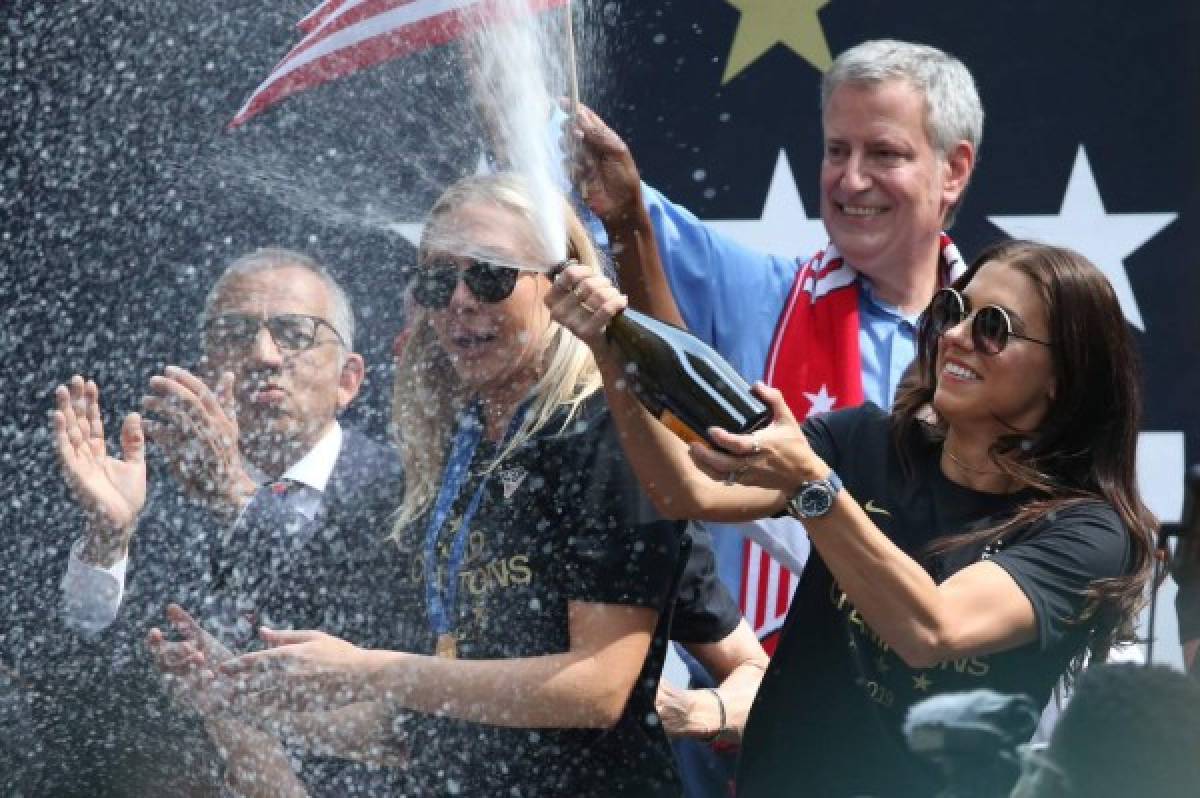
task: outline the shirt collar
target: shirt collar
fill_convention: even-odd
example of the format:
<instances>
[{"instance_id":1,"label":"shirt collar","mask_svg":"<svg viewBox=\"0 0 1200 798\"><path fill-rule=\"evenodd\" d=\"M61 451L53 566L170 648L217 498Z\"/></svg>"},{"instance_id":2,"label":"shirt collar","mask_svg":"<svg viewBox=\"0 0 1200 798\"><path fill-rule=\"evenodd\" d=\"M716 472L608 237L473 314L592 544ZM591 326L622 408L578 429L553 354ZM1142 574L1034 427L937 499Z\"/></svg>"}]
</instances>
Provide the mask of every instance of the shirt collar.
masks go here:
<instances>
[{"instance_id":1,"label":"shirt collar","mask_svg":"<svg viewBox=\"0 0 1200 798\"><path fill-rule=\"evenodd\" d=\"M343 432L338 421L334 420L319 440L303 457L283 473L282 479L302 484L319 492L324 493L341 448ZM258 484L265 484L271 481L267 475L252 464L247 462L243 464L250 477Z\"/></svg>"}]
</instances>

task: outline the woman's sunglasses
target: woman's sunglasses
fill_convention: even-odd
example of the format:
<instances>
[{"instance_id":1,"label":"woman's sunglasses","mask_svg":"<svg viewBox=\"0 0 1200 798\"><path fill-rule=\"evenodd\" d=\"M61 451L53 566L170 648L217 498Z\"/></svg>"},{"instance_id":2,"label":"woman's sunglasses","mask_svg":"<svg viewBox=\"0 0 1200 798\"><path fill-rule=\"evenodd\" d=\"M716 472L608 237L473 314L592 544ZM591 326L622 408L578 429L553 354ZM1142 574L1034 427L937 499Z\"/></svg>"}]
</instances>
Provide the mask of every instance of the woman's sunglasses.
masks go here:
<instances>
[{"instance_id":1,"label":"woman's sunglasses","mask_svg":"<svg viewBox=\"0 0 1200 798\"><path fill-rule=\"evenodd\" d=\"M998 354L1004 350L1012 337L1050 347L1049 342L1020 334L1014 331L1012 321L1007 311L997 305L986 305L975 310L971 322L971 335L976 350L989 355ZM939 338L952 328L961 323L971 315L968 302L959 292L952 288L945 288L937 292L927 310L925 320L926 328L934 338Z\"/></svg>"},{"instance_id":2,"label":"woman's sunglasses","mask_svg":"<svg viewBox=\"0 0 1200 798\"><path fill-rule=\"evenodd\" d=\"M460 269L458 263L449 259L433 259L421 266L413 278L412 290L414 300L421 306L429 309L440 310L448 306L460 278L479 301L487 303L496 303L508 298L512 294L521 271L511 267L477 259L471 260L465 269Z\"/></svg>"}]
</instances>

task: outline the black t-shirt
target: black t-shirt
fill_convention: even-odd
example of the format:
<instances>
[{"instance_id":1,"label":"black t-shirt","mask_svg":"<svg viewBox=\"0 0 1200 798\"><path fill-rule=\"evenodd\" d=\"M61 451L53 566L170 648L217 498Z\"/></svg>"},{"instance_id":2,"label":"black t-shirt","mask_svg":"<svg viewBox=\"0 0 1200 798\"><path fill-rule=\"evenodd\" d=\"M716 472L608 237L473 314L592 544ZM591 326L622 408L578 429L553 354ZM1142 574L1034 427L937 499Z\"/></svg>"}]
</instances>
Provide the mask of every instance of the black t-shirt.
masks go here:
<instances>
[{"instance_id":1,"label":"black t-shirt","mask_svg":"<svg viewBox=\"0 0 1200 798\"><path fill-rule=\"evenodd\" d=\"M527 657L560 653L569 649L568 601L669 609L686 552L682 524L660 520L649 507L623 457L606 407L598 395L564 428L554 420L489 474L480 504L469 524L456 604L451 613L460 658L476 660ZM527 729L500 727L405 712L397 725L408 738L411 761L403 776L409 792L421 795L678 795L680 788L669 746L653 705L670 622L670 612L661 615L649 653L619 723L612 729ZM399 578L390 583L395 601L408 603L427 617L423 553L428 517L413 523L400 539L397 557ZM477 449L469 474L439 538L440 584L444 585L452 545L464 512L498 449L484 440ZM436 637L430 627L420 651L432 653Z\"/></svg>"},{"instance_id":2,"label":"black t-shirt","mask_svg":"<svg viewBox=\"0 0 1200 798\"><path fill-rule=\"evenodd\" d=\"M925 669L909 668L865 622L841 590L816 549L804 571L776 651L748 719L738 778L738 798L803 794L817 796L931 796L939 791L935 772L907 751L901 728L908 707L932 695L986 687L1007 694L1027 693L1040 707L1073 656L1082 651L1097 621L1076 622L1085 606L1085 589L1093 580L1124 575L1133 567L1129 536L1113 510L1099 501L1077 505L1010 535L998 545L967 547L936 558L925 553L930 542L948 535L982 529L1010 517L1029 494L996 495L972 491L946 479L939 467L940 446L931 442L910 454L913 472L905 472L891 440L890 420L879 408L869 405L813 419L805 428L815 452L841 476L846 488L891 541L920 562L938 583L985 556L1005 569L1028 597L1037 616L1038 640L1005 652L950 661Z\"/></svg>"},{"instance_id":3,"label":"black t-shirt","mask_svg":"<svg viewBox=\"0 0 1200 798\"><path fill-rule=\"evenodd\" d=\"M690 551L687 557L674 605L670 639L682 643L717 643L727 637L740 623L742 615L737 603L717 574L715 556L710 532L701 524L688 524L687 536L690 541Z\"/></svg>"}]
</instances>

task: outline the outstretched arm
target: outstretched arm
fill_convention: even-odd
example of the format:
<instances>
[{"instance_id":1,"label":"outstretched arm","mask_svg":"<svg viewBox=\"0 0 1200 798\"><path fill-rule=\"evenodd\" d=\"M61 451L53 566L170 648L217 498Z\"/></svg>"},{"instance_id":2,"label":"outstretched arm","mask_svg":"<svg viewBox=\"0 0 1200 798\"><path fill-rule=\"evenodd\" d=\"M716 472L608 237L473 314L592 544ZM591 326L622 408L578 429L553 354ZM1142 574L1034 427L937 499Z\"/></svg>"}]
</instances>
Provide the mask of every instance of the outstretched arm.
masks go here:
<instances>
[{"instance_id":1,"label":"outstretched arm","mask_svg":"<svg viewBox=\"0 0 1200 798\"><path fill-rule=\"evenodd\" d=\"M461 660L394 652L361 649L324 633L312 631L289 632L262 630L270 649L239 657L222 666L228 697L244 711L258 712L263 706L278 706L301 710L341 706L364 701L380 701L424 713L444 715L476 723L523 728L609 728L619 720L646 656L658 615L652 608L582 602L568 602L569 650L561 654L497 660Z\"/></svg>"},{"instance_id":2,"label":"outstretched arm","mask_svg":"<svg viewBox=\"0 0 1200 798\"><path fill-rule=\"evenodd\" d=\"M234 716L216 685L215 670L236 655L206 631L182 608L173 604L167 607L167 618L181 639L171 643L157 627L148 633L146 643L156 667L174 699L202 717L209 736L217 746L227 766L228 782L240 786L238 794L262 779L279 790L271 795L303 794L303 788L292 769L281 741L298 742L316 755L344 757L392 767L404 764L404 756L391 729L395 708L382 702L353 704L333 711L305 713L272 710L250 718Z\"/></svg>"},{"instance_id":3,"label":"outstretched arm","mask_svg":"<svg viewBox=\"0 0 1200 798\"><path fill-rule=\"evenodd\" d=\"M805 520L805 530L840 587L865 622L911 667L929 667L948 659L987 654L1014 648L1037 639L1037 622L1031 600L1004 567L986 560L965 568L937 584L923 566L894 544L875 524L846 488L839 492L828 515ZM794 494L802 483L827 478L831 468L818 457L778 391L760 384L755 389L771 410L776 422L753 438L714 429L713 438L725 451L694 450L695 458L710 469L743 468L744 481Z\"/></svg>"},{"instance_id":4,"label":"outstretched arm","mask_svg":"<svg viewBox=\"0 0 1200 798\"><path fill-rule=\"evenodd\" d=\"M737 475L734 471L718 472L701 467L694 458L689 447L646 411L626 383L623 363L607 341L604 331L608 323L626 307L626 300L605 277L587 274L581 266L570 266L558 276L546 300L554 319L568 328L590 347L602 374L609 407L620 431L622 447L642 486L660 513L669 518L720 521L743 521L770 516L783 507L788 496L780 491L735 484L729 477Z\"/></svg>"}]
</instances>

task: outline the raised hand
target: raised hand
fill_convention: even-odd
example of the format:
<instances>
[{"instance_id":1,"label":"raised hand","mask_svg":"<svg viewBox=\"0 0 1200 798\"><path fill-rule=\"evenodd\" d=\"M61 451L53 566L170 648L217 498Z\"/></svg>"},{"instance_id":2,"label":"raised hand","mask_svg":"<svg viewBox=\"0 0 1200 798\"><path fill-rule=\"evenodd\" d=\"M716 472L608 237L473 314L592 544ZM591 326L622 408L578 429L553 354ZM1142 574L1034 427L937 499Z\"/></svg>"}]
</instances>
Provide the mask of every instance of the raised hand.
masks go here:
<instances>
[{"instance_id":1,"label":"raised hand","mask_svg":"<svg viewBox=\"0 0 1200 798\"><path fill-rule=\"evenodd\" d=\"M774 420L768 427L746 435L737 435L715 427L709 430L710 436L721 450L694 443L689 449L695 463L712 477L751 486L780 490L789 495L793 494L803 482L827 478L829 470L812 449L801 426L793 416L782 395L778 390L758 381L752 390L768 405Z\"/></svg>"},{"instance_id":2,"label":"raised hand","mask_svg":"<svg viewBox=\"0 0 1200 798\"><path fill-rule=\"evenodd\" d=\"M142 398L143 411L154 420L147 419L146 428L150 438L163 452L173 476L185 493L206 503L213 512L231 520L253 495L256 485L246 472L238 445L239 433L232 388L234 377L230 371L222 375L214 391L195 375L179 367L169 365L162 375L152 377L149 384L151 395Z\"/></svg>"},{"instance_id":3,"label":"raised hand","mask_svg":"<svg viewBox=\"0 0 1200 798\"><path fill-rule=\"evenodd\" d=\"M108 566L123 558L146 499L145 439L140 417L135 412L126 416L121 427L121 453L119 457L108 454L101 415L99 390L95 382L76 375L65 384L55 389L55 409L52 413L53 434L61 472L87 519L83 555L84 561Z\"/></svg>"},{"instance_id":4,"label":"raised hand","mask_svg":"<svg viewBox=\"0 0 1200 798\"><path fill-rule=\"evenodd\" d=\"M606 277L589 273L581 264L573 263L556 275L551 292L546 295L545 302L554 320L568 329L592 349L598 360L606 354L605 328L628 305L627 300Z\"/></svg>"},{"instance_id":5,"label":"raised hand","mask_svg":"<svg viewBox=\"0 0 1200 798\"><path fill-rule=\"evenodd\" d=\"M633 219L637 208L642 203L640 176L632 155L624 141L589 108L580 104L576 117L569 117L565 125L568 155L574 159L571 168L572 177L592 211L609 227ZM565 104L563 109L570 113L571 107Z\"/></svg>"}]
</instances>

